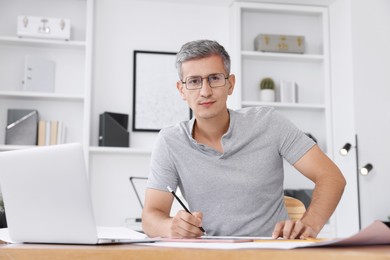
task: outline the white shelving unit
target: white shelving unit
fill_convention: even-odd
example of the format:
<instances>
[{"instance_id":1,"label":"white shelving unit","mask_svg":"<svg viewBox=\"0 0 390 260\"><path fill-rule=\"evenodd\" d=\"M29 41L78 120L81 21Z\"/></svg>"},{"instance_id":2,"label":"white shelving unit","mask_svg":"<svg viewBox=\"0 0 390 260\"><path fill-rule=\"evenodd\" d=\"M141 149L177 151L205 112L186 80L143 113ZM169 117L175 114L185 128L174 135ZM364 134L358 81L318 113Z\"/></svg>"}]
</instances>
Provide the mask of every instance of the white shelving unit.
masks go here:
<instances>
[{"instance_id":1,"label":"white shelving unit","mask_svg":"<svg viewBox=\"0 0 390 260\"><path fill-rule=\"evenodd\" d=\"M0 66L2 70L0 77L0 151L25 148L29 146L21 146L5 145L5 130L7 119L7 110L11 108L18 109L38 109L39 118L46 120L58 120L63 121L66 128L66 142L81 142L85 148L85 155L88 160L88 153L90 130L90 111L92 40L93 6L93 0L70 0L66 1L56 0L20 0L10 1L0 0ZM17 15L45 17L60 17L69 19L71 23L71 40L67 41L59 40L31 38L25 37L21 38L17 36ZM50 93L36 92L27 92L22 90L22 83L24 71L24 60L26 55L36 55L51 60L55 62L55 81L54 92Z\"/></svg>"},{"instance_id":2,"label":"white shelving unit","mask_svg":"<svg viewBox=\"0 0 390 260\"><path fill-rule=\"evenodd\" d=\"M237 79L233 101L239 107L262 106L271 106L284 115L305 132L311 134L316 138L321 149L332 158L332 123L331 116L329 58L329 34L328 9L323 7L277 4L255 3L236 2L231 6L232 26L233 30L232 39L232 70ZM305 36L305 54L263 52L255 51L254 44L256 36L262 34L301 35ZM300 174L292 167L285 163L285 189L310 189L314 187L312 183ZM259 102L259 86L261 79L266 77L272 77L276 84L276 101L268 103ZM280 103L279 89L281 80L292 81L298 85L298 103ZM333 217L323 231L323 235L330 236L335 234L335 220Z\"/></svg>"},{"instance_id":3,"label":"white shelving unit","mask_svg":"<svg viewBox=\"0 0 390 260\"><path fill-rule=\"evenodd\" d=\"M90 149L89 149L92 154L97 154L95 155L104 154L113 155L117 154L130 155L143 155L150 156L152 152L151 150L145 149L130 148L124 147L125 148L119 147L90 147Z\"/></svg>"}]
</instances>

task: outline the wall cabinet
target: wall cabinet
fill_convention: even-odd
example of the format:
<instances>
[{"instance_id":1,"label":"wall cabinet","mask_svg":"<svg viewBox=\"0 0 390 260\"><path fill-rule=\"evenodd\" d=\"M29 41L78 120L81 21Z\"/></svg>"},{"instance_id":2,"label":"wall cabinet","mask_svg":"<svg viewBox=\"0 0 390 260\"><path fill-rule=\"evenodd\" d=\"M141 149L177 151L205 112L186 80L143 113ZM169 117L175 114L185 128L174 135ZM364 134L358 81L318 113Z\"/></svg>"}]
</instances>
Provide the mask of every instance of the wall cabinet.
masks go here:
<instances>
[{"instance_id":1,"label":"wall cabinet","mask_svg":"<svg viewBox=\"0 0 390 260\"><path fill-rule=\"evenodd\" d=\"M232 103L238 107L261 106L271 106L284 115L305 132L310 134L316 138L319 146L326 153L332 158L332 128L330 94L329 51L329 33L328 10L324 7L317 7L293 5L237 2L233 4L231 9L233 34L232 49L232 70L236 75L237 80ZM303 54L280 52L263 52L255 50L255 38L260 34L295 35L305 37L305 50ZM285 189L313 189L313 184L285 162ZM275 102L259 102L259 85L261 80L266 77L270 77L276 82L276 97ZM280 102L280 82L283 80L297 83L297 103ZM334 217L324 229L323 235L330 236L335 235L334 224Z\"/></svg>"},{"instance_id":2,"label":"wall cabinet","mask_svg":"<svg viewBox=\"0 0 390 260\"><path fill-rule=\"evenodd\" d=\"M89 144L89 124L91 83L92 25L93 1L89 0L82 1L78 0L60 1L39 0L29 1L22 0L8 1L1 0L0 5L0 65L2 69L0 77L0 150L11 150L25 147L4 145L7 116L7 110L11 108L16 109L38 109L39 118L45 120L58 120L63 122L66 129L66 142L77 142L82 143L86 149ZM17 18L20 15L43 17L69 18L71 25L71 37L69 41L40 38L31 38L25 37L21 38L17 36ZM55 65L54 80L54 91L49 93L22 90L22 83L24 75L25 59L26 55L31 55L53 61ZM85 150L88 157L88 149Z\"/></svg>"}]
</instances>

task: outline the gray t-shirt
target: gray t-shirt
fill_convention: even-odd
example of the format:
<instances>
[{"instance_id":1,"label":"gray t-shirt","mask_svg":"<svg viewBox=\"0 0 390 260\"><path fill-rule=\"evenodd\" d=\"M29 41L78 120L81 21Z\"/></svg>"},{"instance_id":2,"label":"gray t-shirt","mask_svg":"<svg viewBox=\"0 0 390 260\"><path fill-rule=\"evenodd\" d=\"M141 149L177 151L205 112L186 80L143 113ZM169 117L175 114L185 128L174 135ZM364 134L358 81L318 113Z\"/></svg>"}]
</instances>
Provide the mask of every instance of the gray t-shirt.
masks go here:
<instances>
[{"instance_id":1,"label":"gray t-shirt","mask_svg":"<svg viewBox=\"0 0 390 260\"><path fill-rule=\"evenodd\" d=\"M228 131L222 136L223 154L207 146L199 143L191 136L195 119L182 122L174 126L163 129L159 133L151 159L151 169L147 187L160 190L167 191L168 184L174 190L179 186L191 210L203 212L203 226L208 235L235 236L271 236L275 225L279 221L288 219L283 198L283 157L292 165L305 154L314 144L313 140L308 137L288 120L273 109L268 107L245 108L234 111L229 109L230 123Z\"/></svg>"}]
</instances>

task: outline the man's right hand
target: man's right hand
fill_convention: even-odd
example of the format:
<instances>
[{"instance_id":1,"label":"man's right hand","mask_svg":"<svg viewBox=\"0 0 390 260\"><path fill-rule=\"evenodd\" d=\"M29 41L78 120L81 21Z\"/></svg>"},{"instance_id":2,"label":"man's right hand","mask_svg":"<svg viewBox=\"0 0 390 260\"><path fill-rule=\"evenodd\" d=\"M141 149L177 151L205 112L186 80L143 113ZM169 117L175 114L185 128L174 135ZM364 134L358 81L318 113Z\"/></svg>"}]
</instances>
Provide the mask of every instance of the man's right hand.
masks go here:
<instances>
[{"instance_id":1,"label":"man's right hand","mask_svg":"<svg viewBox=\"0 0 390 260\"><path fill-rule=\"evenodd\" d=\"M203 233L200 229L201 226L202 228L202 218L203 216L201 212L194 212L191 214L183 210L181 210L177 212L177 214L172 218L171 222L170 233L171 233L170 237L175 238L194 238L199 237L203 235Z\"/></svg>"}]
</instances>

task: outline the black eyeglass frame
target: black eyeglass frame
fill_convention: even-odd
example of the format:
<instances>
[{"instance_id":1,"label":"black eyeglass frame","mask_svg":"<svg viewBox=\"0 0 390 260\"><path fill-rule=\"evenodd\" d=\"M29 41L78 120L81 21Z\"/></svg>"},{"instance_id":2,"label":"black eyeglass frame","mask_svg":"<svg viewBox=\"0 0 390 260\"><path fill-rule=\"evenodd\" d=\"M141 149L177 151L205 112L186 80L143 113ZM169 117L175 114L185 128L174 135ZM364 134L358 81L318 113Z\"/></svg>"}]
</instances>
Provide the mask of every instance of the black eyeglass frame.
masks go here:
<instances>
[{"instance_id":1,"label":"black eyeglass frame","mask_svg":"<svg viewBox=\"0 0 390 260\"><path fill-rule=\"evenodd\" d=\"M226 81L229 77L231 75L225 76L225 74L223 73L214 73L205 77L197 76L190 76L186 78L186 81L181 81L181 83L185 85L187 90L197 90L202 88L203 86L203 79L207 79L208 83L211 88L217 88L222 87L226 85ZM210 83L210 79L208 79L212 76L219 75L222 74L224 77L225 81L223 85L217 86L211 86ZM197 77L201 78L201 80L200 87L194 88L188 88L187 85L188 78L197 78Z\"/></svg>"}]
</instances>

